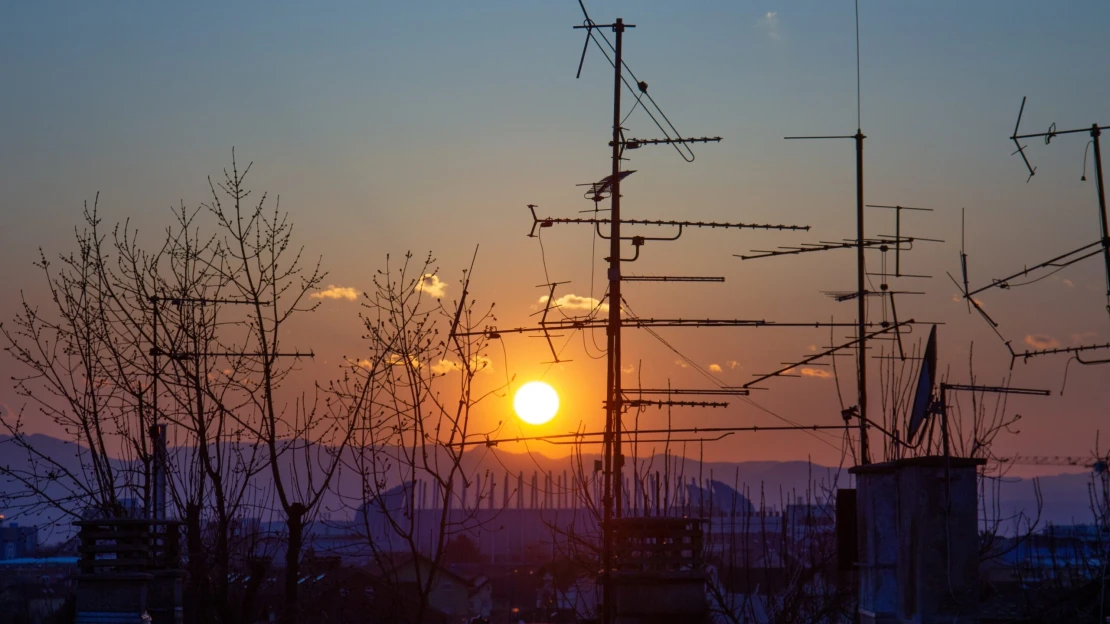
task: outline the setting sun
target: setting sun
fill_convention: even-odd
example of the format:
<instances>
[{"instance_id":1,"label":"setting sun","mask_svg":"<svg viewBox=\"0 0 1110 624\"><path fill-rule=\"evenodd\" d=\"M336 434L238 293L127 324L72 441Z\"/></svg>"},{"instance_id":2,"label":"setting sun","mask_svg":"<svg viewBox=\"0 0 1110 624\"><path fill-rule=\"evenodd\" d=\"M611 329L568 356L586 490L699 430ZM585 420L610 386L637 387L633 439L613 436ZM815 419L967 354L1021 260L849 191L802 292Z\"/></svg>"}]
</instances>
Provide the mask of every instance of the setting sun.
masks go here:
<instances>
[{"instance_id":1,"label":"setting sun","mask_svg":"<svg viewBox=\"0 0 1110 624\"><path fill-rule=\"evenodd\" d=\"M556 392L549 384L539 381L533 381L525 384L518 389L514 397L513 404L514 410L520 419L530 424L538 425L543 424L551 420L559 409L559 398Z\"/></svg>"}]
</instances>

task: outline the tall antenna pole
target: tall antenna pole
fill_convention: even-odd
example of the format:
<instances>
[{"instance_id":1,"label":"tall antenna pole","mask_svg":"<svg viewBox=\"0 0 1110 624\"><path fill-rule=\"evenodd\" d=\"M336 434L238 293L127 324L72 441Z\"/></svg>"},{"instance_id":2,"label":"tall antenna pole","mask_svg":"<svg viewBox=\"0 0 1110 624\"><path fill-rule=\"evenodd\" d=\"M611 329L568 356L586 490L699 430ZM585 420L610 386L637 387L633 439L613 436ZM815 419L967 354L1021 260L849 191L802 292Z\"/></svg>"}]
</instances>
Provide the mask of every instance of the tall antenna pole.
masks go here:
<instances>
[{"instance_id":1,"label":"tall antenna pole","mask_svg":"<svg viewBox=\"0 0 1110 624\"><path fill-rule=\"evenodd\" d=\"M618 18L614 26L615 38L615 61L613 125L612 170L613 179L611 208L612 212L609 271L610 304L608 322L608 330L611 342L609 351L610 391L611 402L609 409L613 423L612 456L612 482L615 516L620 518L622 507L621 478L624 458L621 453L621 315L621 305L620 204L621 130L620 124L621 102L622 37L624 30L623 20Z\"/></svg>"},{"instance_id":2,"label":"tall antenna pole","mask_svg":"<svg viewBox=\"0 0 1110 624\"><path fill-rule=\"evenodd\" d=\"M153 371L151 388L152 394L152 408L151 425L147 433L151 443L152 461L150 471L151 476L147 487L146 514L147 519L164 519L164 498L165 474L164 457L159 453L160 445L158 423L158 395L159 361L160 351L157 346L157 336L159 329L159 312L160 298L156 295L150 298L153 308L153 319L152 346L150 353L152 357Z\"/></svg>"},{"instance_id":3,"label":"tall antenna pole","mask_svg":"<svg viewBox=\"0 0 1110 624\"><path fill-rule=\"evenodd\" d=\"M868 447L867 426L867 418L866 333L866 298L865 265L865 235L863 161L863 149L865 136L859 127L854 137L856 145L857 211L857 291L858 313L857 323L858 351L858 403L860 414L860 465L866 465L870 463Z\"/></svg>"},{"instance_id":4,"label":"tall antenna pole","mask_svg":"<svg viewBox=\"0 0 1110 624\"><path fill-rule=\"evenodd\" d=\"M860 416L860 465L870 464L867 431L867 388L866 365L866 307L865 258L864 248L865 232L863 168L863 149L865 137L862 133L862 115L859 10L859 0L854 0L857 78L857 132L854 137L856 146L857 202L857 295L858 299L857 336L859 341L858 350L858 404Z\"/></svg>"},{"instance_id":5,"label":"tall antenna pole","mask_svg":"<svg viewBox=\"0 0 1110 624\"><path fill-rule=\"evenodd\" d=\"M1100 221L1102 237L1103 251L1107 280L1107 291L1108 309L1110 309L1110 230L1108 230L1106 201L1100 145L1101 128L1097 124L1092 124L1091 133L1094 150L1095 168L1097 188L1100 212Z\"/></svg>"},{"instance_id":6,"label":"tall antenna pole","mask_svg":"<svg viewBox=\"0 0 1110 624\"><path fill-rule=\"evenodd\" d=\"M603 557L604 582L603 623L608 624L613 620L612 561L612 520L614 511L619 518L621 506L621 422L621 276L620 193L621 135L622 44L625 27L622 19L618 18L613 26L615 37L614 84L612 142L610 249L608 274L609 282L609 310L607 328L607 361L606 442L604 446L605 476L604 483L604 500Z\"/></svg>"}]
</instances>

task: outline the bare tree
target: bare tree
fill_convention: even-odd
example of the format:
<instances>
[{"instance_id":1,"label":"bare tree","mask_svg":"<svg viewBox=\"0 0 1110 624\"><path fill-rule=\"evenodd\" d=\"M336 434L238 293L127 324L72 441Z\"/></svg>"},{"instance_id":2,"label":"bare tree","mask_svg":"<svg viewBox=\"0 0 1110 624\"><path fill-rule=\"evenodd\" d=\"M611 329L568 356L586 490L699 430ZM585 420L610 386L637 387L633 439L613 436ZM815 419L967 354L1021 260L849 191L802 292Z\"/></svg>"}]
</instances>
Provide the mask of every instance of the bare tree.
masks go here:
<instances>
[{"instance_id":1,"label":"bare tree","mask_svg":"<svg viewBox=\"0 0 1110 624\"><path fill-rule=\"evenodd\" d=\"M77 251L59 256L56 267L42 250L36 266L42 271L51 303L45 309L23 298L21 313L9 324L0 324L6 350L25 371L14 378L16 392L27 401L17 415L5 414L0 422L10 436L3 443L25 456L24 466L5 464L0 473L22 488L7 502L26 512L47 511L76 520L88 514L115 516L135 513L135 500L150 500L153 451L148 429L154 420L152 380L154 368L150 297L167 284L158 274L158 264L165 257L166 245L149 253L137 246L137 232L125 223L114 228L110 237L104 232L95 202L83 212L84 227L75 232ZM42 425L51 423L77 445L78 465L74 467L62 457L54 457L37 448L28 433L25 417L35 418Z\"/></svg>"},{"instance_id":2,"label":"bare tree","mask_svg":"<svg viewBox=\"0 0 1110 624\"><path fill-rule=\"evenodd\" d=\"M359 478L360 494L354 501L359 528L387 586L413 602L409 617L422 622L451 538L480 527L479 503L469 507L464 497L468 487L478 488L476 469L464 462L465 443L473 436L471 418L476 407L503 387L489 378L488 337L470 334L494 321L491 307L479 309L473 300L467 300L470 271L463 272L462 291L453 309L441 304L446 284L440 281L431 256L418 263L408 253L399 267L394 267L387 256L385 269L376 273L373 291L366 293L362 317L366 330L365 354L352 358L345 378L333 387L333 396L347 413L356 414L358 423L347 468ZM399 556L410 566L414 578L407 580L398 577ZM494 495L487 479L486 488L475 493L476 502ZM422 505L430 496L431 506Z\"/></svg>"},{"instance_id":3,"label":"bare tree","mask_svg":"<svg viewBox=\"0 0 1110 624\"><path fill-rule=\"evenodd\" d=\"M247 201L251 193L245 183L251 165L240 171L234 159L220 183L210 182L211 201L205 206L214 217L222 253L219 266L228 292L246 303L238 340L230 342L234 354L233 381L243 400L227 413L266 450L266 464L287 530L284 579L284 618L296 618L299 569L306 528L318 510L321 497L328 491L355 427L354 415L320 403L321 388L315 383L312 391L279 395L296 372L296 363L312 353L285 349L285 331L294 317L317 309L308 296L319 288L325 275L318 262L307 265L303 260L303 248L294 245L292 222L276 200L271 208L264 193L254 204Z\"/></svg>"}]
</instances>

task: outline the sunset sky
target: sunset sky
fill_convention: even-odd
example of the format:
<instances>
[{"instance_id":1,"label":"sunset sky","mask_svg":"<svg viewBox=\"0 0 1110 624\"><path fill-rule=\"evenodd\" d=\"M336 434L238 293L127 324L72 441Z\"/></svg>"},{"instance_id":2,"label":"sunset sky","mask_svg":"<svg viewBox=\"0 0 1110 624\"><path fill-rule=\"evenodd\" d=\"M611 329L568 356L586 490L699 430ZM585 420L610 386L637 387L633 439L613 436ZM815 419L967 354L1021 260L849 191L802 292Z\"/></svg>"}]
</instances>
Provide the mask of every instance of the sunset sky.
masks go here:
<instances>
[{"instance_id":1,"label":"sunset sky","mask_svg":"<svg viewBox=\"0 0 1110 624\"><path fill-rule=\"evenodd\" d=\"M448 301L459 294L458 278L480 244L471 291L481 301L496 302L501 327L533 323L545 280L568 281L555 295L600 296L605 289L602 245L591 254L592 232L582 225L544 229L541 243L528 237L530 202L545 216L572 216L593 206L576 186L607 175L613 74L593 47L580 80L574 79L583 39L575 0L379 3L10 3L0 11L0 187L4 188L0 250L4 289L0 317L9 321L18 311L18 292L45 303L41 275L32 268L39 246L51 255L71 250L83 203L99 193L102 213L109 222L131 219L152 242L180 201L192 207L207 199L207 178L230 164L231 150L254 165L251 187L280 196L310 256L322 255L330 285L365 291L387 253L435 254ZM1081 182L1086 134L1027 142L1038 172L1031 182L1009 139L1023 95L1026 133L1110 123L1108 4L1100 1L887 2L860 2L862 101L868 203L929 207L936 212L904 214L903 232L948 241L920 246L903 259L904 271L935 276L892 285L928 294L898 299L900 317L939 322L941 364L955 382L968 383L968 349L974 341L977 382L1001 383L1011 362L1005 348L978 316L969 315L946 271L958 276L962 207L973 286L1097 240L1099 224L1092 162ZM851 141L787 142L783 136L856 132L854 4L848 1L590 1L591 17L637 24L625 37L626 60L681 132L688 136L721 135L723 142L699 147L691 165L663 146L632 151L622 207L626 217L810 224L811 232L691 231L674 243L649 242L625 273L725 276L725 284L627 284L626 298L639 316L852 321L856 310L821 293L856 288L853 251L741 262L733 253L855 236L854 152ZM1071 365L1062 397L1066 355L1015 363L1012 384L1053 390L1053 397L1012 400L1007 408L1023 415L1019 435L1004 438L999 454L1088 455L1110 404L1109 367ZM1092 258L1026 288L984 293L980 298L1017 350L1110 341L1104 268ZM551 424L537 427L517 423L508 397L485 408L486 429L503 419L505 436L601 427L604 368L591 336L574 335L562 357L574 361L549 367L544 341L511 335L491 350L493 376L548 380L562 394L562 409ZM827 329L660 329L670 344L728 384L739 384L830 343ZM806 376L772 380L752 400L714 411L674 411L675 426L778 425L775 414L802 423L838 424L840 405L832 379ZM704 448L709 460L806 459L833 465L840 459L839 435L739 434ZM328 298L292 341L318 353L317 370L336 374L342 356L358 352L357 302ZM700 387L708 383L657 340L628 329L625 385ZM658 133L641 110L627 120L628 136L653 137ZM894 233L891 213L869 211L868 233ZM847 358L840 369L845 404L856 402ZM0 409L15 410L22 401L2 382ZM874 363L872 409L879 410L878 360ZM661 424L661 411L642 415L643 425ZM0 372L8 380L13 363L4 357ZM879 270L879 253L869 252L870 270ZM560 454L566 449L532 445L533 450Z\"/></svg>"}]
</instances>

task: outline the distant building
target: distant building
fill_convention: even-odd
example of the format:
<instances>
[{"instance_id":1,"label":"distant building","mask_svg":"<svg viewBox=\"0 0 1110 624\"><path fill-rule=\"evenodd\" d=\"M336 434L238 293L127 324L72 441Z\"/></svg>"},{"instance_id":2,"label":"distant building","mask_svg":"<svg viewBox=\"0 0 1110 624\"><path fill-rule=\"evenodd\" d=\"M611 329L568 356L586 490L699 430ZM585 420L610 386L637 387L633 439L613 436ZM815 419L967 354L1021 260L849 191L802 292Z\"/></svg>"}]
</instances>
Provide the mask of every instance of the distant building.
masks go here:
<instances>
[{"instance_id":1,"label":"distant building","mask_svg":"<svg viewBox=\"0 0 1110 624\"><path fill-rule=\"evenodd\" d=\"M6 522L0 515L0 560L10 560L31 557L38 548L38 534L37 527L22 527L14 522Z\"/></svg>"}]
</instances>

